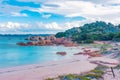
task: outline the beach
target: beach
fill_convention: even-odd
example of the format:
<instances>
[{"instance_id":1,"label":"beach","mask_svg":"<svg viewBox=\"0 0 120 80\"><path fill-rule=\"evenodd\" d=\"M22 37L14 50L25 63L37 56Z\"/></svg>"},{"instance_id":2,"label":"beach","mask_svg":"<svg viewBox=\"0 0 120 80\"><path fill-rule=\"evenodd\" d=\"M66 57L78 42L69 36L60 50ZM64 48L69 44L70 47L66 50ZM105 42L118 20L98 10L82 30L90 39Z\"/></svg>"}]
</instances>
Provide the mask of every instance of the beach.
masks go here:
<instances>
[{"instance_id":1,"label":"beach","mask_svg":"<svg viewBox=\"0 0 120 80\"><path fill-rule=\"evenodd\" d=\"M62 61L56 61L49 63L39 65L41 64L37 64L31 65L22 66L14 67L10 68L0 69L0 80L43 80L47 78L51 78L56 77L60 75L71 74L71 73L74 74L80 74L86 72L88 72L96 68L98 66L95 64L93 64L88 61L87 60L87 56L82 56L84 55L78 57L78 55L76 58ZM81 59L80 58L80 57L86 57Z\"/></svg>"},{"instance_id":2,"label":"beach","mask_svg":"<svg viewBox=\"0 0 120 80\"><path fill-rule=\"evenodd\" d=\"M84 74L91 72L91 70L95 70L98 66L99 68L98 64L94 63L91 63L97 60L100 63L110 65L109 61L110 62L113 62L114 60L105 59L107 58L119 58L119 50L115 48L110 47L115 45L107 44L106 45L102 44L80 44L80 46L74 47L66 47L61 45L61 46L20 46L15 44L15 42L21 41L19 39L19 37L17 38L9 40L9 37L4 43L3 36L1 40L2 40L4 44L1 44L0 49L1 50L0 55L1 53L0 60L0 80L44 80L48 78L58 78L58 76L66 75L71 74L75 74L79 75ZM112 74L110 72L110 75L106 73L105 74L101 76L103 76L105 80L112 80L113 78ZM105 51L100 49L103 45L107 50L109 48L106 53L102 54L101 55L101 51ZM116 77L115 80L120 79L119 77ZM115 70L115 74L120 72L116 72L118 70ZM106 57L104 59L99 57ZM14 44L13 41L13 40L15 40ZM64 53L65 53L65 55L61 54ZM97 57L99 58L95 58L93 57ZM22 38L23 40L25 39L23 38ZM13 44L9 44L12 43L13 43ZM103 43L102 41L101 43ZM93 80L92 78L91 80ZM15 39L18 39L16 40ZM118 47L119 49L119 46ZM60 54L57 54L58 53ZM91 59L92 58L94 59ZM104 70L103 71L104 73ZM109 77L110 76L112 77Z\"/></svg>"}]
</instances>

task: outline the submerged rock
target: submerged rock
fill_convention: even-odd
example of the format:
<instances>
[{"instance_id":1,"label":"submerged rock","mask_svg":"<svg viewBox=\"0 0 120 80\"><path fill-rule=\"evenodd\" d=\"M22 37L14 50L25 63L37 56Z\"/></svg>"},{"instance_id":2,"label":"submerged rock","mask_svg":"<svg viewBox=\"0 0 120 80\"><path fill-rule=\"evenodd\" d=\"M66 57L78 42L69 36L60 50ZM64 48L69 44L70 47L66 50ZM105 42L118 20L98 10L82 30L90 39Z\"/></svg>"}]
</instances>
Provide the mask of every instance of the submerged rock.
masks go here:
<instances>
[{"instance_id":1,"label":"submerged rock","mask_svg":"<svg viewBox=\"0 0 120 80\"><path fill-rule=\"evenodd\" d=\"M67 54L66 52L57 52L56 54L62 55L63 56Z\"/></svg>"},{"instance_id":2,"label":"submerged rock","mask_svg":"<svg viewBox=\"0 0 120 80\"><path fill-rule=\"evenodd\" d=\"M16 43L18 44L16 45L27 46L26 43L22 42L18 42L20 43Z\"/></svg>"}]
</instances>

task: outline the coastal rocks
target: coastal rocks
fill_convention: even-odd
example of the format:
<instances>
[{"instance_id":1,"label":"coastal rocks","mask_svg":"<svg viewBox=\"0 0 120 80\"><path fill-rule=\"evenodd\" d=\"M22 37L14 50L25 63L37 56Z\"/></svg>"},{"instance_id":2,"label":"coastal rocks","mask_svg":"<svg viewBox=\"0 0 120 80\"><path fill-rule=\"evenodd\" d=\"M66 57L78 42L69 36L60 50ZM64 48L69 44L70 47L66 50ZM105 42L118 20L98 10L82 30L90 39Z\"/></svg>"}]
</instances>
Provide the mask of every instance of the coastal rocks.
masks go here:
<instances>
[{"instance_id":1,"label":"coastal rocks","mask_svg":"<svg viewBox=\"0 0 120 80\"><path fill-rule=\"evenodd\" d=\"M57 52L56 54L63 56L64 56L68 53L64 52Z\"/></svg>"},{"instance_id":2,"label":"coastal rocks","mask_svg":"<svg viewBox=\"0 0 120 80\"><path fill-rule=\"evenodd\" d=\"M44 46L45 45L52 45L53 43L49 40L43 40L39 42L40 44Z\"/></svg>"},{"instance_id":3,"label":"coastal rocks","mask_svg":"<svg viewBox=\"0 0 120 80\"><path fill-rule=\"evenodd\" d=\"M18 42L20 43L16 43L18 44L16 45L27 46L26 43L22 42Z\"/></svg>"},{"instance_id":4,"label":"coastal rocks","mask_svg":"<svg viewBox=\"0 0 120 80\"><path fill-rule=\"evenodd\" d=\"M80 55L85 53L82 52L78 52L80 53L76 53L73 55Z\"/></svg>"},{"instance_id":5,"label":"coastal rocks","mask_svg":"<svg viewBox=\"0 0 120 80\"><path fill-rule=\"evenodd\" d=\"M63 46L68 47L77 46L77 44L73 42L70 38L57 38L54 36L48 36L44 37L38 36L31 36L33 37L29 37L25 40L31 40L25 43L21 43L21 42L16 44L19 44L17 45L24 46L24 45L27 46L42 46L55 45L65 45Z\"/></svg>"},{"instance_id":6,"label":"coastal rocks","mask_svg":"<svg viewBox=\"0 0 120 80\"><path fill-rule=\"evenodd\" d=\"M53 43L55 43L57 45L64 45L65 47L69 47L76 46L78 45L71 40L72 39L62 38L56 38L56 41L55 39Z\"/></svg>"},{"instance_id":7,"label":"coastal rocks","mask_svg":"<svg viewBox=\"0 0 120 80\"><path fill-rule=\"evenodd\" d=\"M27 42L26 45L30 46L39 44L36 42Z\"/></svg>"},{"instance_id":8,"label":"coastal rocks","mask_svg":"<svg viewBox=\"0 0 120 80\"><path fill-rule=\"evenodd\" d=\"M56 38L55 36L48 36L44 37L44 40L49 40L53 41L57 39Z\"/></svg>"},{"instance_id":9,"label":"coastal rocks","mask_svg":"<svg viewBox=\"0 0 120 80\"><path fill-rule=\"evenodd\" d=\"M84 52L80 52L73 55L82 55L80 54L85 55L89 55L91 57L98 57L102 56L101 52L99 51L95 51L87 50L82 51Z\"/></svg>"},{"instance_id":10,"label":"coastal rocks","mask_svg":"<svg viewBox=\"0 0 120 80\"><path fill-rule=\"evenodd\" d=\"M39 41L43 40L43 37L39 36L32 36L25 39L28 40L35 41Z\"/></svg>"}]
</instances>

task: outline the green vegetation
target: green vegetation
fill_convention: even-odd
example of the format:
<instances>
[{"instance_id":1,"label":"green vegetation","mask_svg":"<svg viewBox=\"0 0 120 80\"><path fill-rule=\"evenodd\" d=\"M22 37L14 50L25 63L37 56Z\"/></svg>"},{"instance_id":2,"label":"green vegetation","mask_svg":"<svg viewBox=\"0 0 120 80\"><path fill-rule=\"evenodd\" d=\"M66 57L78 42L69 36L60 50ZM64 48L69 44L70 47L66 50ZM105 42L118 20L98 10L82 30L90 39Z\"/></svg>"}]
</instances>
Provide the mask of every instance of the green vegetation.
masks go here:
<instances>
[{"instance_id":1,"label":"green vegetation","mask_svg":"<svg viewBox=\"0 0 120 80\"><path fill-rule=\"evenodd\" d=\"M103 53L107 50L108 46L107 44L103 44L100 49L101 53Z\"/></svg>"},{"instance_id":2,"label":"green vegetation","mask_svg":"<svg viewBox=\"0 0 120 80\"><path fill-rule=\"evenodd\" d=\"M120 25L116 26L114 26L114 25L110 23L106 23L102 21L98 21L88 24L86 24L82 26L78 27L75 27L65 31L66 32L60 32L55 35L57 37L70 37L74 40L73 41L80 43L91 43L95 40L106 41L110 40L115 41L120 41Z\"/></svg>"},{"instance_id":3,"label":"green vegetation","mask_svg":"<svg viewBox=\"0 0 120 80\"><path fill-rule=\"evenodd\" d=\"M119 69L120 69L120 64L114 68Z\"/></svg>"},{"instance_id":4,"label":"green vegetation","mask_svg":"<svg viewBox=\"0 0 120 80\"><path fill-rule=\"evenodd\" d=\"M91 72L98 74L103 74L105 73L101 70L96 69L91 71Z\"/></svg>"},{"instance_id":5,"label":"green vegetation","mask_svg":"<svg viewBox=\"0 0 120 80\"><path fill-rule=\"evenodd\" d=\"M96 69L89 72L81 75L75 74L62 75L61 77L61 75L56 78L49 78L45 80L90 80L94 78L98 80L101 79L103 74L104 74L103 70L101 70L101 69L105 68L101 66L102 67L97 67Z\"/></svg>"},{"instance_id":6,"label":"green vegetation","mask_svg":"<svg viewBox=\"0 0 120 80\"><path fill-rule=\"evenodd\" d=\"M69 80L74 80L76 77L77 76L73 74L70 74L66 75L63 77Z\"/></svg>"},{"instance_id":7,"label":"green vegetation","mask_svg":"<svg viewBox=\"0 0 120 80\"><path fill-rule=\"evenodd\" d=\"M83 80L92 80L90 78L83 76L77 76L78 79Z\"/></svg>"},{"instance_id":8,"label":"green vegetation","mask_svg":"<svg viewBox=\"0 0 120 80\"><path fill-rule=\"evenodd\" d=\"M47 80L54 80L54 78L47 78L49 79L44 79Z\"/></svg>"}]
</instances>

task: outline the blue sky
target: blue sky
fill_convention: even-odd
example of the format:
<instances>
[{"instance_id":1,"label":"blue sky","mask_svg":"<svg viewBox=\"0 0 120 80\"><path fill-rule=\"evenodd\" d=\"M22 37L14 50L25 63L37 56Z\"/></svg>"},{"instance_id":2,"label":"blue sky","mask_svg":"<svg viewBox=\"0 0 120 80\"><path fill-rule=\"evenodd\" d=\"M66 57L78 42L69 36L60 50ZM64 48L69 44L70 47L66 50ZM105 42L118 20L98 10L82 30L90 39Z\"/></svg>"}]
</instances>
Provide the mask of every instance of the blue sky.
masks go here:
<instances>
[{"instance_id":1,"label":"blue sky","mask_svg":"<svg viewBox=\"0 0 120 80\"><path fill-rule=\"evenodd\" d=\"M120 0L99 0L101 1L95 0L0 0L0 34L36 34L56 33L60 31L64 31L70 28L74 27L78 27L86 23L89 23L98 20L106 21L107 22L111 22L115 24L116 24L120 23Z\"/></svg>"}]
</instances>

